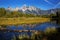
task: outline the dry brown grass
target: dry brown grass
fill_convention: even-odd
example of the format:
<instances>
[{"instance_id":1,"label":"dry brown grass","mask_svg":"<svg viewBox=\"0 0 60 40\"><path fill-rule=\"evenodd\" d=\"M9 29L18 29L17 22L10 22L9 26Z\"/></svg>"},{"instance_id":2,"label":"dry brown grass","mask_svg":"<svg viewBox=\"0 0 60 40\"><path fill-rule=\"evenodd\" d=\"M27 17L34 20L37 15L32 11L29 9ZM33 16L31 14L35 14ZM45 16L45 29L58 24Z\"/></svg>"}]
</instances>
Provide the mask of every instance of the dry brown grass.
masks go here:
<instances>
[{"instance_id":1,"label":"dry brown grass","mask_svg":"<svg viewBox=\"0 0 60 40\"><path fill-rule=\"evenodd\" d=\"M24 17L21 17L17 18L0 18L0 25L14 25L19 24L23 24L36 23L41 23L50 21L50 18L47 18L35 17L28 18Z\"/></svg>"}]
</instances>

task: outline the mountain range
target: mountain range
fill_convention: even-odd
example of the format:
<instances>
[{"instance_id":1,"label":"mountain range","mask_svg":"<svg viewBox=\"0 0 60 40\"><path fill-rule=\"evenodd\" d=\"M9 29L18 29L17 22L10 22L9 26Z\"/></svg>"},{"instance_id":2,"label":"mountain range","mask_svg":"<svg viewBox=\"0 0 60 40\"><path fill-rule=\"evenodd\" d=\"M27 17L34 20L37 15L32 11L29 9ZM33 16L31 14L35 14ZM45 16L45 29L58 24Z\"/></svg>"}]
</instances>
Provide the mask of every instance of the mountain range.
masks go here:
<instances>
[{"instance_id":1,"label":"mountain range","mask_svg":"<svg viewBox=\"0 0 60 40\"><path fill-rule=\"evenodd\" d=\"M55 12L60 11L60 8L52 9L47 10L43 10L39 8L33 6L29 6L23 5L23 6L19 8L19 7L14 8L14 9L10 7L9 7L5 10L12 11L17 11L25 13L33 14L42 15L48 15L53 13L57 13Z\"/></svg>"}]
</instances>

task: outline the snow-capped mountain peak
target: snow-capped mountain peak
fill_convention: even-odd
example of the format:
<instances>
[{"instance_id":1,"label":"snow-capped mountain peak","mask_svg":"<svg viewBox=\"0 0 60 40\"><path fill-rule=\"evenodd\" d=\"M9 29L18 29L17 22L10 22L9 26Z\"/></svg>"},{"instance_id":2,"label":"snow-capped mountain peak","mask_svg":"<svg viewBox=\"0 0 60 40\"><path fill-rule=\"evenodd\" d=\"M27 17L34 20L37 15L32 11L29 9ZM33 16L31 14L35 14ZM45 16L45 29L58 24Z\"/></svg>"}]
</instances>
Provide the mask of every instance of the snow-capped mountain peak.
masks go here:
<instances>
[{"instance_id":1,"label":"snow-capped mountain peak","mask_svg":"<svg viewBox=\"0 0 60 40\"><path fill-rule=\"evenodd\" d=\"M19 9L23 11L29 10L30 11L38 9L37 8L33 6L28 6L25 4Z\"/></svg>"},{"instance_id":2,"label":"snow-capped mountain peak","mask_svg":"<svg viewBox=\"0 0 60 40\"><path fill-rule=\"evenodd\" d=\"M24 4L20 9L20 10L25 11L28 9L26 5Z\"/></svg>"},{"instance_id":3,"label":"snow-capped mountain peak","mask_svg":"<svg viewBox=\"0 0 60 40\"><path fill-rule=\"evenodd\" d=\"M32 11L32 10L36 10L36 8L32 6L29 6L29 10Z\"/></svg>"}]
</instances>

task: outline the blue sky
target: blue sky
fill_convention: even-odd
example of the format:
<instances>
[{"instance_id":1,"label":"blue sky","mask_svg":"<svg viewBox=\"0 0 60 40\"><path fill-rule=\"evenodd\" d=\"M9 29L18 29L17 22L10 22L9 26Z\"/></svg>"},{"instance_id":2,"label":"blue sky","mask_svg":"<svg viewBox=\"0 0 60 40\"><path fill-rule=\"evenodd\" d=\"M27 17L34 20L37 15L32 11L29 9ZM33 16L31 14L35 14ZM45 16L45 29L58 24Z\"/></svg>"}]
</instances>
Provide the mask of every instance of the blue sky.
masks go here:
<instances>
[{"instance_id":1,"label":"blue sky","mask_svg":"<svg viewBox=\"0 0 60 40\"><path fill-rule=\"evenodd\" d=\"M20 7L25 4L28 6L35 6L36 7L44 10L49 9L56 8L60 8L60 0L0 0L0 7L8 8L7 7L9 6L13 8L18 7L16 6Z\"/></svg>"}]
</instances>

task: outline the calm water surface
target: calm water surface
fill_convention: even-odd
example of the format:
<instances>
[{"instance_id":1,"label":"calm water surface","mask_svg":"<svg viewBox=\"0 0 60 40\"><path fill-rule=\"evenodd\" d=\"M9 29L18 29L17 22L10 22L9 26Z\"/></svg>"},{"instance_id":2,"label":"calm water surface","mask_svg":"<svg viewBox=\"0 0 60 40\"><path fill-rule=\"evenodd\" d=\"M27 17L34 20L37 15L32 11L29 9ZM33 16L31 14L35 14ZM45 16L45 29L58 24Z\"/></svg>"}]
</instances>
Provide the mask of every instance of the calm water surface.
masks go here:
<instances>
[{"instance_id":1,"label":"calm water surface","mask_svg":"<svg viewBox=\"0 0 60 40\"><path fill-rule=\"evenodd\" d=\"M24 28L24 25L14 26L8 26L5 28L12 30L38 30L43 31L48 27L56 27L56 28L60 26L60 25L54 23L48 22L40 24L27 25L26 24ZM20 33L16 32L18 33L14 32L4 32L0 31L0 40L2 39L5 40L11 40L11 39L15 37L13 36L18 36L20 34L25 34L23 33L30 35L32 33L28 32L29 33L25 32L27 33L24 32ZM32 26L32 27L31 28L31 26Z\"/></svg>"}]
</instances>

